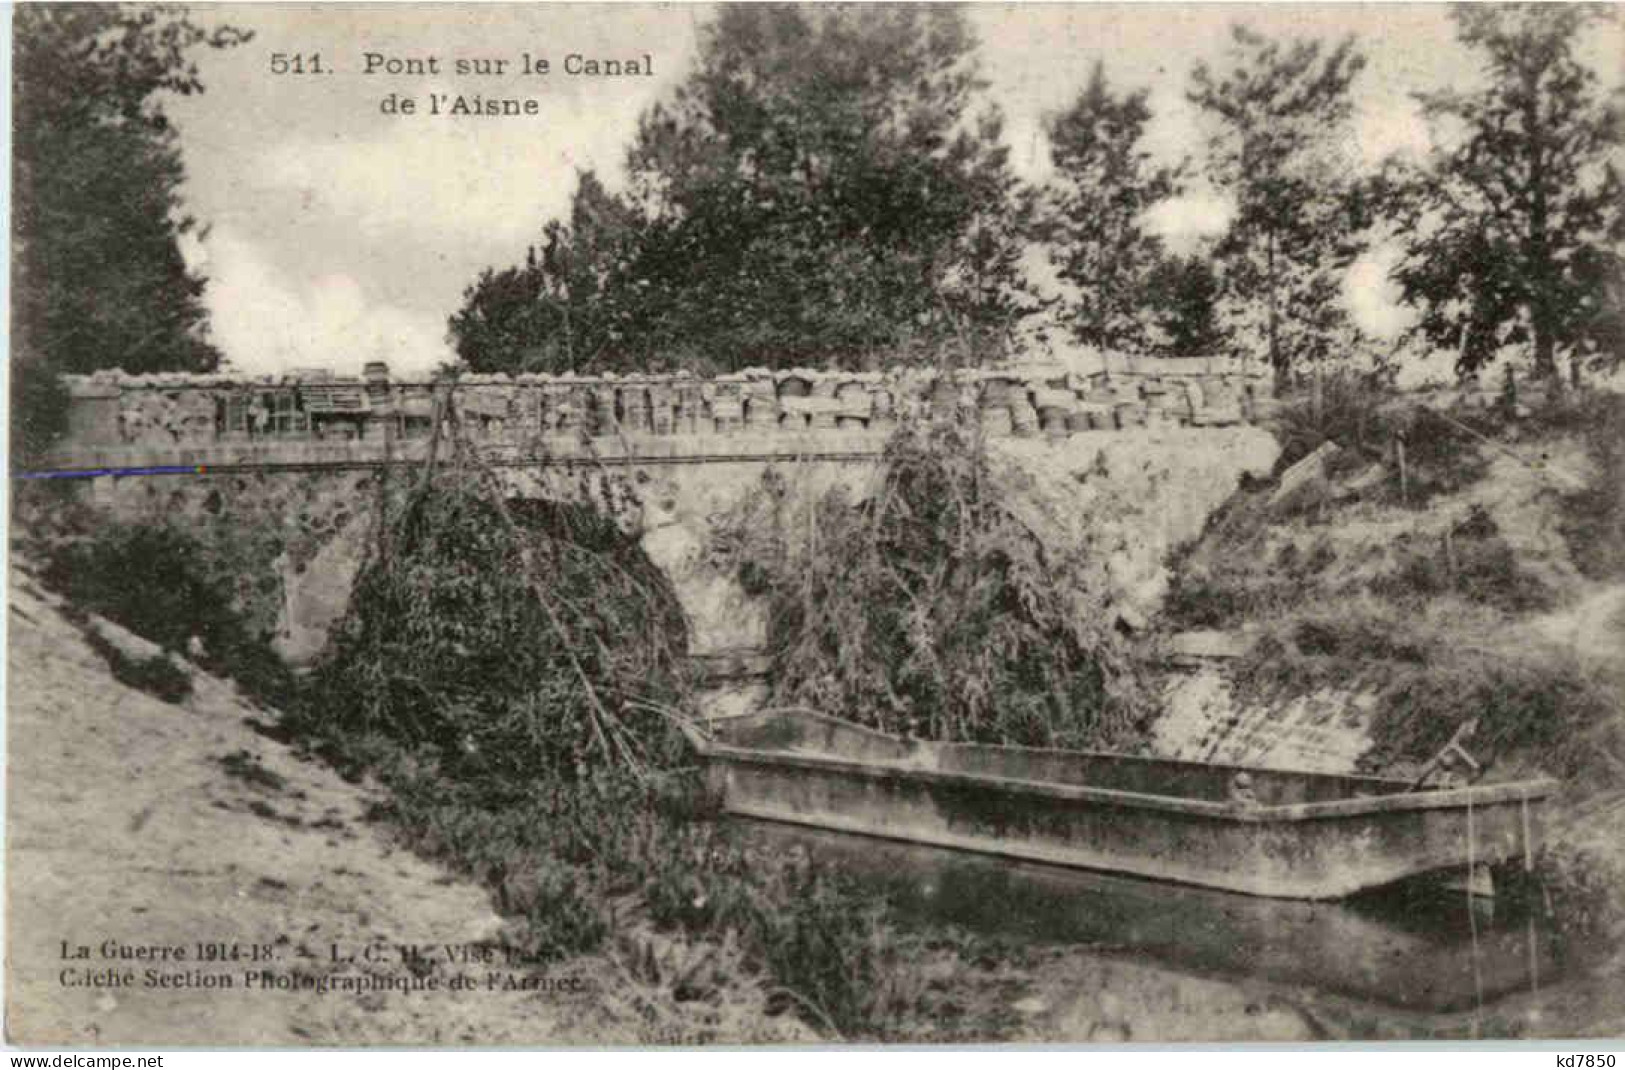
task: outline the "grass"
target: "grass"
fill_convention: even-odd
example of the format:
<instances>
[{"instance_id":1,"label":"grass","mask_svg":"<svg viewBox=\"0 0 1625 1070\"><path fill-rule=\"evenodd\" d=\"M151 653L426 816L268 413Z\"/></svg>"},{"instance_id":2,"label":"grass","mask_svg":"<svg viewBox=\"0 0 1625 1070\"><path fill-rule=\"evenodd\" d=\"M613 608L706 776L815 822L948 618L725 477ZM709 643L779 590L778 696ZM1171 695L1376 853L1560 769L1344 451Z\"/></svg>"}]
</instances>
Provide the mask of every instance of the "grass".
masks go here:
<instances>
[{"instance_id":1,"label":"grass","mask_svg":"<svg viewBox=\"0 0 1625 1070\"><path fill-rule=\"evenodd\" d=\"M93 626L86 625L81 631L90 647L103 657L115 679L128 686L144 692L164 702L181 703L193 693L193 683L190 673L175 664L167 653L161 652L145 657L133 657L100 635Z\"/></svg>"},{"instance_id":2,"label":"grass","mask_svg":"<svg viewBox=\"0 0 1625 1070\"><path fill-rule=\"evenodd\" d=\"M1232 670L1238 702L1258 703L1326 688L1353 688L1373 694L1376 702L1370 725L1372 744L1361 764L1374 770L1413 766L1436 755L1460 725L1474 718L1480 723L1468 749L1485 764L1507 761L1522 765L1531 762L1560 777L1618 781L1619 741L1606 737L1606 729L1619 715L1618 699L1597 672L1560 650L1527 649L1510 643L1490 650L1465 646L1449 628L1426 624L1394 607L1373 603L1338 613L1304 612L1265 625L1257 642Z\"/></svg>"},{"instance_id":3,"label":"grass","mask_svg":"<svg viewBox=\"0 0 1625 1070\"><path fill-rule=\"evenodd\" d=\"M1625 576L1625 395L1588 395L1553 413L1543 415L1543 422L1557 430L1573 430L1584 437L1593 469L1585 487L1564 497L1564 517L1560 530L1578 570L1592 579L1605 580Z\"/></svg>"}]
</instances>

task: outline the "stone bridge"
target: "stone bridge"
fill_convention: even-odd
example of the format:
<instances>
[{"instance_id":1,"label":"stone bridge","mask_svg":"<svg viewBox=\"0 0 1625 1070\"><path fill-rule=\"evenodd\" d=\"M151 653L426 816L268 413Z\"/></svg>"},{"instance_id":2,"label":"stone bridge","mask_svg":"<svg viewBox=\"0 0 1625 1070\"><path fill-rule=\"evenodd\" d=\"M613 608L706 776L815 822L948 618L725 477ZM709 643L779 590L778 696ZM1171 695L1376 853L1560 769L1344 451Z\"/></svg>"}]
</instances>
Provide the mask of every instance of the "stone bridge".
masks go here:
<instances>
[{"instance_id":1,"label":"stone bridge","mask_svg":"<svg viewBox=\"0 0 1625 1070\"><path fill-rule=\"evenodd\" d=\"M69 430L39 476L74 477L90 502L119 519L166 518L187 523L224 562L240 562L239 595L295 663L313 659L342 610L365 543L379 471L422 463L430 448L436 409L451 399L462 431L517 497L579 498L588 469L623 471L639 499L624 518L669 577L691 618L694 654L717 655L760 647L764 620L734 580L708 564L713 527L772 468L802 501L838 486L860 499L873 483L886 439L903 419L957 418L981 425L997 463L1031 493L1033 530L1044 540L1089 540L1111 557L1116 600L1129 620L1156 608L1168 552L1193 537L1246 472L1265 474L1278 454L1273 438L1251 424L1272 405L1268 378L1219 360L1131 362L1087 376L1054 366L1026 365L935 373L752 372L706 380L685 376L466 376L456 382L396 382L378 362L353 379L317 372L275 379L107 373L70 379Z\"/></svg>"}]
</instances>

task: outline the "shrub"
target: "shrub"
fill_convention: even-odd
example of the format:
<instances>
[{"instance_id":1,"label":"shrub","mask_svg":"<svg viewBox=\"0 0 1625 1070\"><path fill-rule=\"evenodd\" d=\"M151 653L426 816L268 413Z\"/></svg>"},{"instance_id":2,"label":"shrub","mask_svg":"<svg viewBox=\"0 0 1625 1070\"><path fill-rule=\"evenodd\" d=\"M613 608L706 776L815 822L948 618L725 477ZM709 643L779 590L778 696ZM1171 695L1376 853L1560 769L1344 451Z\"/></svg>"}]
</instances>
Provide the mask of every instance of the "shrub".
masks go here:
<instances>
[{"instance_id":1,"label":"shrub","mask_svg":"<svg viewBox=\"0 0 1625 1070\"><path fill-rule=\"evenodd\" d=\"M45 584L63 595L80 611L97 613L168 651L187 650L194 636L204 644L200 661L205 668L236 679L249 694L281 707L297 701L298 683L264 637L254 634L245 624L230 593L229 578L211 576L198 540L182 528L164 523L90 526L82 516L77 530L67 528L37 542L32 550L43 558L41 577ZM155 666L148 675L165 672Z\"/></svg>"},{"instance_id":2,"label":"shrub","mask_svg":"<svg viewBox=\"0 0 1625 1070\"><path fill-rule=\"evenodd\" d=\"M1614 698L1575 661L1549 654L1537 658L1470 652L1440 652L1425 666L1393 673L1383 687L1371 728L1373 747L1367 760L1381 766L1396 761L1424 761L1438 752L1462 723L1477 717L1479 725L1469 749L1483 760L1494 761L1509 755L1530 756L1552 773L1567 777L1584 772L1599 760L1592 731L1617 712Z\"/></svg>"},{"instance_id":3,"label":"shrub","mask_svg":"<svg viewBox=\"0 0 1625 1070\"><path fill-rule=\"evenodd\" d=\"M1381 408L1393 395L1378 375L1341 369L1322 376L1318 404L1313 391L1304 390L1287 400L1279 409L1275 418L1277 436L1283 448L1275 469L1283 471L1311 453L1327 440L1357 451L1379 451L1385 448L1388 430Z\"/></svg>"},{"instance_id":4,"label":"shrub","mask_svg":"<svg viewBox=\"0 0 1625 1070\"><path fill-rule=\"evenodd\" d=\"M1408 402L1392 392L1379 376L1342 370L1324 377L1318 407L1311 393L1301 393L1284 404L1276 417L1276 429L1283 448L1275 469L1283 471L1329 440L1344 450L1329 466L1333 478L1350 473L1362 459L1388 461L1383 488L1386 501L1421 509L1434 498L1457 491L1481 479L1489 469L1476 436L1491 437L1498 431L1499 417L1488 413L1439 413L1423 403ZM1404 441L1406 463L1403 482L1397 461L1396 442Z\"/></svg>"},{"instance_id":5,"label":"shrub","mask_svg":"<svg viewBox=\"0 0 1625 1070\"><path fill-rule=\"evenodd\" d=\"M739 575L769 593L774 700L811 706L893 733L927 738L1053 746L1131 743L1139 736L1144 709L1127 647L1111 627L1103 563L1045 548L1017 516L1012 501L1018 489L992 470L979 435L948 422L924 430L906 424L888 442L882 462L885 481L869 502L855 505L837 491L797 511L778 484L767 480L740 522L765 534L733 548Z\"/></svg>"},{"instance_id":6,"label":"shrub","mask_svg":"<svg viewBox=\"0 0 1625 1070\"><path fill-rule=\"evenodd\" d=\"M132 657L104 638L92 627L86 626L84 633L90 646L105 659L115 679L168 703L179 703L191 695L194 687L191 675L173 663L168 655L161 652L147 657Z\"/></svg>"},{"instance_id":7,"label":"shrub","mask_svg":"<svg viewBox=\"0 0 1625 1070\"><path fill-rule=\"evenodd\" d=\"M410 497L389 512L372 552L360 571L349 608L314 675L326 705L319 730L382 733L409 748L428 747L449 776L464 782L481 782L498 797L524 790L537 779L582 779L592 770L616 765L644 769L669 764L681 745L667 713L683 703L687 624L669 586L629 535L602 511L580 505L505 501L489 472L463 469L425 477ZM630 493L613 483L603 494Z\"/></svg>"},{"instance_id":8,"label":"shrub","mask_svg":"<svg viewBox=\"0 0 1625 1070\"><path fill-rule=\"evenodd\" d=\"M1407 554L1394 574L1379 578L1372 586L1373 591L1403 603L1451 593L1514 613L1551 608L1555 600L1554 591L1519 565L1514 551L1501 536L1497 525L1481 506L1474 506L1467 518L1452 529L1446 539L1427 552Z\"/></svg>"},{"instance_id":9,"label":"shrub","mask_svg":"<svg viewBox=\"0 0 1625 1070\"><path fill-rule=\"evenodd\" d=\"M1497 418L1489 413L1457 413L1448 415L1437 412L1422 403L1408 408L1394 418L1390 433L1404 438L1406 463L1403 481L1397 462L1388 467L1386 486L1389 502L1413 508L1422 508L1438 497L1455 493L1481 480L1489 471L1489 463L1480 446L1481 438L1490 438L1498 431Z\"/></svg>"},{"instance_id":10,"label":"shrub","mask_svg":"<svg viewBox=\"0 0 1625 1070\"><path fill-rule=\"evenodd\" d=\"M1625 395L1590 395L1573 410L1563 414L1563 424L1577 429L1584 435L1594 471L1585 487L1564 497L1564 517L1560 529L1577 568L1589 578L1604 579L1625 575Z\"/></svg>"},{"instance_id":11,"label":"shrub","mask_svg":"<svg viewBox=\"0 0 1625 1070\"><path fill-rule=\"evenodd\" d=\"M1554 955L1564 966L1585 968L1599 965L1616 956L1625 935L1620 924L1625 917L1625 904L1615 865L1597 853L1564 845L1544 845L1535 857L1533 890L1541 897L1536 909L1543 908L1549 915Z\"/></svg>"},{"instance_id":12,"label":"shrub","mask_svg":"<svg viewBox=\"0 0 1625 1070\"><path fill-rule=\"evenodd\" d=\"M1478 650L1459 646L1457 636L1410 622L1399 610L1375 607L1332 614L1308 613L1271 623L1231 670L1239 701L1267 700L1284 692L1302 694L1325 688L1352 687L1372 693L1376 702L1369 729L1373 744L1361 761L1370 770L1425 761L1434 756L1464 722L1477 717L1479 724L1468 750L1487 764L1506 759L1537 765L1556 775L1569 776L1589 770L1616 781L1617 741L1598 734L1618 713L1618 701L1605 682L1570 656L1557 651Z\"/></svg>"}]
</instances>

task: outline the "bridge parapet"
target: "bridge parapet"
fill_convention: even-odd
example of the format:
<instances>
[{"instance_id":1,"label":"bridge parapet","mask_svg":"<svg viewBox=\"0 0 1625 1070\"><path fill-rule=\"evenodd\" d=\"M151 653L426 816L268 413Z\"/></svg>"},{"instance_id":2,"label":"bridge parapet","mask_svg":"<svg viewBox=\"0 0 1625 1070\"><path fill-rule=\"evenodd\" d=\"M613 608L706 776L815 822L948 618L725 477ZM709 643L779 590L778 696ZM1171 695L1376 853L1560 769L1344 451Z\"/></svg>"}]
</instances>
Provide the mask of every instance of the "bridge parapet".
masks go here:
<instances>
[{"instance_id":1,"label":"bridge parapet","mask_svg":"<svg viewBox=\"0 0 1625 1070\"><path fill-rule=\"evenodd\" d=\"M872 456L899 419L908 416L956 414L976 418L991 435L1055 436L1143 427L1222 426L1252 421L1272 400L1269 375L1222 359L1122 361L1122 367L1083 376L1059 366L1028 364L940 373L913 369L879 373L758 369L706 380L688 376L467 375L455 382L458 413L471 436L520 463L631 459L682 461L773 456ZM69 431L54 453L59 468L151 464L328 467L413 459L426 447L438 398L455 388L451 382L393 382L385 365L374 361L359 378L319 372L276 378L170 374L131 377L115 371L70 378Z\"/></svg>"}]
</instances>

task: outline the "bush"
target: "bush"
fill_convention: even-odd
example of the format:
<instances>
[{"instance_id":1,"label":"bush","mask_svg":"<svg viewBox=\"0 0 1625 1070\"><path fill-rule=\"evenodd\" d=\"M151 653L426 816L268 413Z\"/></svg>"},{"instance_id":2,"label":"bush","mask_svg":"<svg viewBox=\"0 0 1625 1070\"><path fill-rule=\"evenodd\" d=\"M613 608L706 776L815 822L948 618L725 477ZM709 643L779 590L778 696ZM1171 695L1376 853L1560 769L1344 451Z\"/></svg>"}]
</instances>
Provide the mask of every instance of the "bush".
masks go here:
<instances>
[{"instance_id":1,"label":"bush","mask_svg":"<svg viewBox=\"0 0 1625 1070\"><path fill-rule=\"evenodd\" d=\"M498 798L527 791L537 779L578 779L610 765L655 769L672 761L682 745L668 714L685 701L686 622L668 584L630 536L600 509L543 502L505 503L489 472L437 472L391 511L359 575L349 607L313 676L325 702L316 731L378 732L409 748L428 747L448 775L463 783L481 782ZM631 493L625 487L605 481L604 496Z\"/></svg>"},{"instance_id":2,"label":"bush","mask_svg":"<svg viewBox=\"0 0 1625 1070\"><path fill-rule=\"evenodd\" d=\"M1625 395L1590 395L1563 417L1563 425L1576 428L1584 435L1594 470L1586 487L1565 497L1561 531L1578 571L1592 579L1608 579L1625 575Z\"/></svg>"},{"instance_id":3,"label":"bush","mask_svg":"<svg viewBox=\"0 0 1625 1070\"><path fill-rule=\"evenodd\" d=\"M1513 613L1547 609L1554 604L1555 594L1546 584L1523 569L1493 520L1481 506L1475 506L1466 519L1451 530L1447 539L1428 552L1407 554L1395 574L1378 579L1372 586L1373 591L1403 603L1451 593Z\"/></svg>"},{"instance_id":4,"label":"bush","mask_svg":"<svg viewBox=\"0 0 1625 1070\"><path fill-rule=\"evenodd\" d=\"M1329 440L1344 450L1332 465L1332 476L1347 474L1361 459L1387 462L1383 497L1387 502L1420 509L1437 497L1457 491L1481 479L1489 468L1476 436L1491 437L1499 430L1499 417L1486 413L1441 414L1422 403L1409 402L1393 392L1378 376L1342 371L1324 377L1318 408L1311 394L1301 393L1282 406L1276 418L1277 433L1283 448L1275 470L1283 471ZM1395 444L1405 442L1405 479L1401 481Z\"/></svg>"},{"instance_id":5,"label":"bush","mask_svg":"<svg viewBox=\"0 0 1625 1070\"><path fill-rule=\"evenodd\" d=\"M1625 903L1618 876L1610 862L1596 853L1563 845L1544 845L1535 858L1533 888L1540 898L1538 906L1548 913L1555 957L1563 966L1585 968L1600 965L1616 955L1625 936L1621 924L1625 916Z\"/></svg>"},{"instance_id":6,"label":"bush","mask_svg":"<svg viewBox=\"0 0 1625 1070\"><path fill-rule=\"evenodd\" d=\"M1381 453L1387 446L1391 430L1382 413L1383 407L1395 396L1380 376L1341 369L1322 376L1319 403L1309 389L1298 392L1280 407L1275 417L1276 431L1282 450L1276 466L1276 472L1284 471L1329 440L1355 452Z\"/></svg>"},{"instance_id":7,"label":"bush","mask_svg":"<svg viewBox=\"0 0 1625 1070\"><path fill-rule=\"evenodd\" d=\"M1468 749L1482 760L1493 761L1506 756L1523 756L1558 776L1571 777L1591 769L1598 760L1593 730L1617 713L1615 699L1575 661L1549 654L1539 658L1479 653L1438 653L1427 665L1393 673L1383 687L1371 728L1373 746L1367 760L1380 766L1397 761L1425 761L1443 748L1460 724L1477 717L1479 726Z\"/></svg>"},{"instance_id":8,"label":"bush","mask_svg":"<svg viewBox=\"0 0 1625 1070\"><path fill-rule=\"evenodd\" d=\"M1489 471L1489 462L1480 447L1480 436L1490 438L1499 430L1497 418L1489 414L1458 413L1446 416L1423 405L1415 405L1395 417L1391 433L1404 437L1406 456L1405 478L1402 483L1397 463L1388 467L1386 486L1389 502L1413 508L1424 508L1435 498L1455 493L1481 480Z\"/></svg>"},{"instance_id":9,"label":"bush","mask_svg":"<svg viewBox=\"0 0 1625 1070\"><path fill-rule=\"evenodd\" d=\"M32 552L43 556L41 581L64 596L80 611L97 613L170 652L187 651L194 636L203 643L202 667L235 679L250 695L283 708L297 701L298 687L295 678L263 637L251 633L235 606L228 579L211 576L204 564L205 556L197 540L183 529L162 522L65 530L37 543ZM153 667L148 674L162 674L164 670Z\"/></svg>"},{"instance_id":10,"label":"bush","mask_svg":"<svg viewBox=\"0 0 1625 1070\"><path fill-rule=\"evenodd\" d=\"M1375 705L1369 730L1373 742L1361 765L1375 770L1426 761L1443 748L1461 724L1476 717L1480 723L1468 749L1485 764L1505 759L1531 764L1565 777L1590 770L1614 780L1615 742L1597 734L1618 714L1617 700L1605 683L1573 658L1556 651L1513 652L1462 648L1453 633L1429 631L1394 609L1375 607L1333 614L1311 613L1271 623L1231 670L1239 702L1265 701L1284 693L1303 694L1324 688L1356 688L1374 694Z\"/></svg>"},{"instance_id":11,"label":"bush","mask_svg":"<svg viewBox=\"0 0 1625 1070\"><path fill-rule=\"evenodd\" d=\"M773 660L773 697L776 702L808 705L891 733L925 738L1063 747L1134 743L1141 732L1144 707L1127 647L1111 626L1103 564L1046 548L1017 517L1012 500L1017 489L993 472L978 434L946 422L924 430L905 425L888 442L883 459L884 482L868 503L852 504L836 491L796 512L780 484L771 479L729 524L712 551L731 560L741 580L767 592L771 600L769 639ZM741 528L760 533L754 540L735 537Z\"/></svg>"},{"instance_id":12,"label":"bush","mask_svg":"<svg viewBox=\"0 0 1625 1070\"><path fill-rule=\"evenodd\" d=\"M406 844L488 884L502 913L525 921L512 940L526 954L544 962L604 949L609 935L625 930L628 914L647 917L658 928L716 942L738 942L746 964L785 991L810 1023L845 1036L887 1036L908 1008L897 1001L910 990L884 902L800 857L774 854L739 843L727 828L705 820L697 785L686 773L640 782L621 770L566 783L537 780L528 795L497 804L489 790L450 777L434 761L373 739L368 759L390 794L377 816L389 818Z\"/></svg>"},{"instance_id":13,"label":"bush","mask_svg":"<svg viewBox=\"0 0 1625 1070\"><path fill-rule=\"evenodd\" d=\"M191 695L194 683L189 673L174 664L166 654L159 653L143 658L132 657L104 638L92 627L85 627L84 633L90 646L105 659L115 679L168 703L179 703Z\"/></svg>"}]
</instances>

